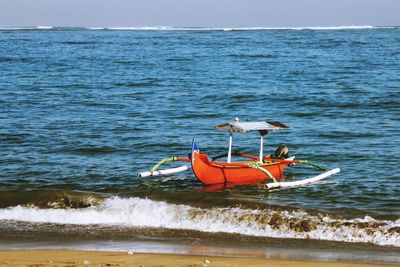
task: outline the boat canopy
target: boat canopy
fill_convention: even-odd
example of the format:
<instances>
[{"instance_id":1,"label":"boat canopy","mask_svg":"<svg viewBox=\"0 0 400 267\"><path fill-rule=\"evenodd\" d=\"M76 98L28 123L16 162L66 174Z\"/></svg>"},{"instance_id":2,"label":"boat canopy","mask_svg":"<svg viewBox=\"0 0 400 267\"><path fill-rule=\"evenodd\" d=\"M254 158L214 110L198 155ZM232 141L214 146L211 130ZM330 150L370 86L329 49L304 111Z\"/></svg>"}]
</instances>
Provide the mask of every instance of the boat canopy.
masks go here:
<instances>
[{"instance_id":1,"label":"boat canopy","mask_svg":"<svg viewBox=\"0 0 400 267\"><path fill-rule=\"evenodd\" d=\"M276 121L272 121L246 122L236 121L234 122L228 122L220 124L215 126L215 128L222 131L233 132L237 132L258 131L277 131L279 130L291 128L291 127L282 123Z\"/></svg>"}]
</instances>

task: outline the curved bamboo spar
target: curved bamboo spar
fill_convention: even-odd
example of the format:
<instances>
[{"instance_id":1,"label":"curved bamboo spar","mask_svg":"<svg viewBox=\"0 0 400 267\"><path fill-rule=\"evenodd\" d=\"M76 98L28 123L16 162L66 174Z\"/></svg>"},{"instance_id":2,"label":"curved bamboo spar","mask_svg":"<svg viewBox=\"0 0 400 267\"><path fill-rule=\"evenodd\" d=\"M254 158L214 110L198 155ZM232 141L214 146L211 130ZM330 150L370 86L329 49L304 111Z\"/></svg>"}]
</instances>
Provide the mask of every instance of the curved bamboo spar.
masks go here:
<instances>
[{"instance_id":1,"label":"curved bamboo spar","mask_svg":"<svg viewBox=\"0 0 400 267\"><path fill-rule=\"evenodd\" d=\"M277 182L265 184L265 189L270 190L268 189L280 188L291 187L295 187L304 185L316 182L326 178L341 171L340 168L336 168L331 170L314 177L302 180L290 182Z\"/></svg>"},{"instance_id":2,"label":"curved bamboo spar","mask_svg":"<svg viewBox=\"0 0 400 267\"><path fill-rule=\"evenodd\" d=\"M182 166L174 168L173 168L161 170L150 172L151 171L139 173L138 176L141 177L155 176L166 175L181 172L186 170L190 168L189 166Z\"/></svg>"},{"instance_id":3,"label":"curved bamboo spar","mask_svg":"<svg viewBox=\"0 0 400 267\"><path fill-rule=\"evenodd\" d=\"M190 162L189 158L178 157L174 156L175 157L170 157L162 160L155 165L153 166L151 170L147 172L143 172L138 174L139 177L144 177L153 176L166 175L181 172L186 170L190 168L187 166L182 166L174 168L166 169L157 171L157 170L160 166L171 162L178 161Z\"/></svg>"}]
</instances>

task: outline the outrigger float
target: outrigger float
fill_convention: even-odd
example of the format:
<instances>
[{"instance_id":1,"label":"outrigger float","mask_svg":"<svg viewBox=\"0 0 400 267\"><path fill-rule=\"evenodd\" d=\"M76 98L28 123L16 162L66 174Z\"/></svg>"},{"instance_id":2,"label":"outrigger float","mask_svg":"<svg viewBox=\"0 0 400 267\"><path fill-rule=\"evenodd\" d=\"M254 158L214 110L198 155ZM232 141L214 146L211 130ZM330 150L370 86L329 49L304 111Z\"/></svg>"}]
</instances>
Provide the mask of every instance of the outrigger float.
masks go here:
<instances>
[{"instance_id":1,"label":"outrigger float","mask_svg":"<svg viewBox=\"0 0 400 267\"><path fill-rule=\"evenodd\" d=\"M160 161L148 172L139 173L140 177L167 175L184 171L191 168L196 178L205 185L226 184L251 184L265 182L265 189L269 189L285 187L294 187L316 182L340 172L339 168L328 170L321 166L306 160L299 160L289 156L288 146L282 144L270 155L264 156L264 137L270 132L292 128L280 122L263 121L259 122L242 122L236 118L234 122L227 122L214 126L219 130L229 132L229 140L228 153L210 159L206 154L202 154L200 151L193 138L191 153L186 157L170 157ZM258 156L232 152L232 137L233 133L243 133L257 130L260 134L260 151ZM314 177L297 181L281 182L286 167L291 166L296 164L305 164L313 166L324 172ZM158 170L161 165L176 161L181 161L191 163L191 167L186 165L170 169ZM232 162L232 156L239 156L245 158L245 161L238 161ZM228 158L226 162L216 160L224 157Z\"/></svg>"}]
</instances>

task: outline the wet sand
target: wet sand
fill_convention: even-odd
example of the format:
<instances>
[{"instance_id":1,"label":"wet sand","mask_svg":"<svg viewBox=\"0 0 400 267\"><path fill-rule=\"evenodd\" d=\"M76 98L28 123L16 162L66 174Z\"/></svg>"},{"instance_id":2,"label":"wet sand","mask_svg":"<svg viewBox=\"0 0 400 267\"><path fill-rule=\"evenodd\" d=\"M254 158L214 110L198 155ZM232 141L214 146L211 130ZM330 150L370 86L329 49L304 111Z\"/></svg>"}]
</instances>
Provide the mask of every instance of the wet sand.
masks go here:
<instances>
[{"instance_id":1,"label":"wet sand","mask_svg":"<svg viewBox=\"0 0 400 267\"><path fill-rule=\"evenodd\" d=\"M128 253L116 252L80 251L68 250L15 250L13 251L0 251L0 266L18 266L43 267L50 266L54 267L95 266L147 266L189 266L193 267L198 266L202 267L225 266L268 266L272 267L307 266L315 267L320 266L342 267L381 266L387 266L389 265L377 264L339 262L324 262L304 261L267 259L259 257L231 257L209 256L186 255L164 254Z\"/></svg>"}]
</instances>

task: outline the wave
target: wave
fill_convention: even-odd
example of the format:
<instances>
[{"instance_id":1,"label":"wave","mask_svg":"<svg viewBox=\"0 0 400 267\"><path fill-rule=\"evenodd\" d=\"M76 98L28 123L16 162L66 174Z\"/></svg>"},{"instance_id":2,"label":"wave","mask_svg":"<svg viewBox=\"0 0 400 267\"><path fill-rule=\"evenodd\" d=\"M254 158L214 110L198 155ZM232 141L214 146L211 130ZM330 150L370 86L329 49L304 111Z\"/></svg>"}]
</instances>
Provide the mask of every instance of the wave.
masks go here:
<instances>
[{"instance_id":1,"label":"wave","mask_svg":"<svg viewBox=\"0 0 400 267\"><path fill-rule=\"evenodd\" d=\"M1 191L0 196L0 207L5 208L11 206L21 205L34 207L45 208L55 208L59 209L61 208L68 209L72 208L73 209L85 208L98 205L104 197L100 194L92 193L80 192L57 190L38 190L20 191L13 190L9 191Z\"/></svg>"},{"instance_id":2,"label":"wave","mask_svg":"<svg viewBox=\"0 0 400 267\"><path fill-rule=\"evenodd\" d=\"M20 31L33 30L37 30L37 27L0 27L0 31Z\"/></svg>"},{"instance_id":3,"label":"wave","mask_svg":"<svg viewBox=\"0 0 400 267\"><path fill-rule=\"evenodd\" d=\"M0 30L23 30L32 29L36 29L31 27L29 27L31 28L27 27L0 27Z\"/></svg>"},{"instance_id":4,"label":"wave","mask_svg":"<svg viewBox=\"0 0 400 267\"><path fill-rule=\"evenodd\" d=\"M46 30L51 29L53 29L53 26L36 26L36 29Z\"/></svg>"},{"instance_id":5,"label":"wave","mask_svg":"<svg viewBox=\"0 0 400 267\"><path fill-rule=\"evenodd\" d=\"M113 30L152 30L183 31L247 31L270 30L359 30L364 29L399 28L396 26L380 26L364 25L360 26L354 25L348 26L322 26L300 27L170 27L166 26L154 27L110 27L104 29Z\"/></svg>"},{"instance_id":6,"label":"wave","mask_svg":"<svg viewBox=\"0 0 400 267\"><path fill-rule=\"evenodd\" d=\"M66 42L62 42L62 44L73 45L87 45L96 44L96 42L94 41L64 41Z\"/></svg>"},{"instance_id":7,"label":"wave","mask_svg":"<svg viewBox=\"0 0 400 267\"><path fill-rule=\"evenodd\" d=\"M363 26L334 26L316 27L298 27L292 28L290 29L297 30L354 30L369 29L373 29L378 28L378 27L367 25Z\"/></svg>"},{"instance_id":8,"label":"wave","mask_svg":"<svg viewBox=\"0 0 400 267\"><path fill-rule=\"evenodd\" d=\"M149 227L156 228L190 230L213 233L226 233L265 237L327 240L334 241L371 243L379 245L388 245L400 247L400 220L377 220L368 216L361 218L351 219L335 218L331 216L322 214L310 214L303 210L278 210L270 208L262 209L249 209L237 207L230 207L226 208L216 207L207 209L185 205L180 205L140 198L128 198L112 197L106 199L98 204L89 207L76 209L66 208L61 209L53 208L40 209L34 206L17 206L0 209L0 220L10 220L41 223L70 224L83 225L106 225L130 227Z\"/></svg>"},{"instance_id":9,"label":"wave","mask_svg":"<svg viewBox=\"0 0 400 267\"><path fill-rule=\"evenodd\" d=\"M19 27L0 27L0 30L17 30L15 31L22 30L47 30L54 29L54 27L52 26L23 26Z\"/></svg>"},{"instance_id":10,"label":"wave","mask_svg":"<svg viewBox=\"0 0 400 267\"><path fill-rule=\"evenodd\" d=\"M323 26L301 27L255 27L235 28L221 28L222 30L227 31L244 30L242 31L253 30L341 30L362 29L371 29L376 28L378 27L367 25L363 26Z\"/></svg>"},{"instance_id":11,"label":"wave","mask_svg":"<svg viewBox=\"0 0 400 267\"><path fill-rule=\"evenodd\" d=\"M133 87L149 87L156 86L159 84L156 82L148 82L142 81L144 82L132 82L122 83L120 82L114 83L114 85L120 87L120 86Z\"/></svg>"},{"instance_id":12,"label":"wave","mask_svg":"<svg viewBox=\"0 0 400 267\"><path fill-rule=\"evenodd\" d=\"M159 26L161 27L112 27L106 28L104 29L113 30L177 30L182 28L178 28L163 26Z\"/></svg>"},{"instance_id":13,"label":"wave","mask_svg":"<svg viewBox=\"0 0 400 267\"><path fill-rule=\"evenodd\" d=\"M398 26L383 26L361 25L352 25L348 26L321 26L299 27L183 27L161 26L154 26L132 27L66 27L44 26L38 26L30 27L32 26L22 27L0 27L0 30L52 30L56 29L65 30L75 30L79 29L88 30L108 30L131 31L252 31L275 30L352 30L375 29L395 29L400 27Z\"/></svg>"},{"instance_id":14,"label":"wave","mask_svg":"<svg viewBox=\"0 0 400 267\"><path fill-rule=\"evenodd\" d=\"M108 154L127 151L125 150L126 149L109 146L99 146L81 145L83 146L65 147L61 148L57 151L64 153L69 153L79 155L86 155L91 156L107 154ZM85 105L86 106L109 106L110 104L107 105L94 102L82 102L81 104Z\"/></svg>"}]
</instances>

